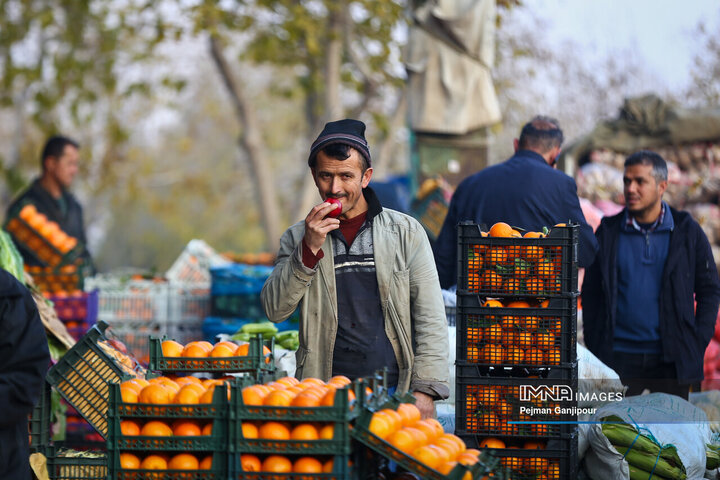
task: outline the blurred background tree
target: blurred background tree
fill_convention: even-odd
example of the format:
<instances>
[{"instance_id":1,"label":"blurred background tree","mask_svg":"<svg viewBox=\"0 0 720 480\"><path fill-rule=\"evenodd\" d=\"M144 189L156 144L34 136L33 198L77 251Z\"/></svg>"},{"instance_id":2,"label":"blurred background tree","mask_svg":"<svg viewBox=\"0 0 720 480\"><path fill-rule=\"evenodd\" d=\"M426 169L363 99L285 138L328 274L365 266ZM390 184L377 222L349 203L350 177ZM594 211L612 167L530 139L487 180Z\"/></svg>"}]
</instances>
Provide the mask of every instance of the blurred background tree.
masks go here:
<instances>
[{"instance_id":1,"label":"blurred background tree","mask_svg":"<svg viewBox=\"0 0 720 480\"><path fill-rule=\"evenodd\" d=\"M101 271L124 265L166 270L191 238L202 238L219 251L274 251L281 232L319 201L305 161L309 146L326 121L348 116L367 122L376 178L409 170L408 132L405 126L405 74L401 61L408 23L407 0L246 0L157 0L130 0L126 2L51 0L0 0L0 165L4 178L0 190L5 203L39 172L39 151L47 136L60 131L81 141L83 164L74 189L85 206L90 243ZM495 128L489 157L494 163L508 157L521 124L537 112L558 116L569 139L590 129L598 120L615 114L624 97L652 90L671 98L658 81L648 77L631 51L618 52L591 63L572 44L552 49L543 37L545 27L533 12L534 5L506 0L499 1L496 66L493 75L504 118ZM676 101L718 102L719 34L705 29L697 32L707 47L694 66L695 84Z\"/></svg>"}]
</instances>

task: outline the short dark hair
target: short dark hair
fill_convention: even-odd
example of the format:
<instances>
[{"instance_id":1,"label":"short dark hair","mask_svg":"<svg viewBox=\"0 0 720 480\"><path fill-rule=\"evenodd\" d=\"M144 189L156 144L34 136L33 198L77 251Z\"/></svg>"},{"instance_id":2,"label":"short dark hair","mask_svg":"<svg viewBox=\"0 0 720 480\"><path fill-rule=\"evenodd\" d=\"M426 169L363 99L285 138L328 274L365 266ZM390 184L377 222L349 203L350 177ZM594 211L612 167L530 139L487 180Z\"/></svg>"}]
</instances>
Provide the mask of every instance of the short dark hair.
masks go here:
<instances>
[{"instance_id":1,"label":"short dark hair","mask_svg":"<svg viewBox=\"0 0 720 480\"><path fill-rule=\"evenodd\" d=\"M641 150L634 153L627 157L624 163L624 167L640 164L652 166L652 175L658 183L662 181L667 181L668 177L668 169L665 161L662 156L655 152L647 150Z\"/></svg>"},{"instance_id":2,"label":"short dark hair","mask_svg":"<svg viewBox=\"0 0 720 480\"><path fill-rule=\"evenodd\" d=\"M350 145L343 143L334 143L319 149L327 156L341 161L349 158L351 154L351 150L357 151L361 159L361 167L363 174L370 166L368 160L362 153ZM317 161L317 154L310 158L310 167L315 169Z\"/></svg>"},{"instance_id":3,"label":"short dark hair","mask_svg":"<svg viewBox=\"0 0 720 480\"><path fill-rule=\"evenodd\" d=\"M540 153L545 153L556 147L560 147L563 143L564 137L558 121L551 117L539 115L534 117L522 127L518 145L520 149L531 149Z\"/></svg>"},{"instance_id":4,"label":"short dark hair","mask_svg":"<svg viewBox=\"0 0 720 480\"><path fill-rule=\"evenodd\" d=\"M45 167L45 160L50 157L60 158L62 155L66 146L70 145L78 149L80 148L78 142L65 136L57 135L49 138L44 146L41 157L41 166L44 171Z\"/></svg>"}]
</instances>

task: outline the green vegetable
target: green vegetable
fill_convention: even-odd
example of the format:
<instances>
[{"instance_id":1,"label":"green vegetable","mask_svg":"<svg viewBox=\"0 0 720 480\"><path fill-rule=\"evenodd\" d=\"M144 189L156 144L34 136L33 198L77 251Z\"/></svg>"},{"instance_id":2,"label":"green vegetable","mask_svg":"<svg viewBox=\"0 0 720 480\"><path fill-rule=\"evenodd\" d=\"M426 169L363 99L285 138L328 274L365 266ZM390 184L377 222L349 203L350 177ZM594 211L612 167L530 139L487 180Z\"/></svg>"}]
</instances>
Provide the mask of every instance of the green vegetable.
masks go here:
<instances>
[{"instance_id":1,"label":"green vegetable","mask_svg":"<svg viewBox=\"0 0 720 480\"><path fill-rule=\"evenodd\" d=\"M640 469L629 464L629 476L630 480L665 480L666 478L659 475L655 472L651 473L647 471Z\"/></svg>"},{"instance_id":2,"label":"green vegetable","mask_svg":"<svg viewBox=\"0 0 720 480\"><path fill-rule=\"evenodd\" d=\"M288 338L277 343L282 347L288 350L297 350L299 347L299 340L295 338Z\"/></svg>"},{"instance_id":3,"label":"green vegetable","mask_svg":"<svg viewBox=\"0 0 720 480\"><path fill-rule=\"evenodd\" d=\"M234 334L229 338L232 340L247 342L249 342L251 337L252 336L248 333L239 332Z\"/></svg>"},{"instance_id":4,"label":"green vegetable","mask_svg":"<svg viewBox=\"0 0 720 480\"><path fill-rule=\"evenodd\" d=\"M618 446L614 447L619 453L624 455L628 464L640 469L648 472L653 471L653 477L655 473L662 477L675 480L684 480L688 477L683 470L677 467L670 465L665 459L649 454L634 450L634 447L631 451L624 447Z\"/></svg>"},{"instance_id":5,"label":"green vegetable","mask_svg":"<svg viewBox=\"0 0 720 480\"><path fill-rule=\"evenodd\" d=\"M720 467L720 455L713 446L708 444L706 451L706 470L712 470L716 469Z\"/></svg>"},{"instance_id":6,"label":"green vegetable","mask_svg":"<svg viewBox=\"0 0 720 480\"><path fill-rule=\"evenodd\" d=\"M267 321L263 322L252 323L246 324L241 327L240 332L244 333L253 334L262 334L264 338L266 333L272 334L269 336L274 336L278 331L277 327L271 322Z\"/></svg>"},{"instance_id":7,"label":"green vegetable","mask_svg":"<svg viewBox=\"0 0 720 480\"><path fill-rule=\"evenodd\" d=\"M282 331L275 334L275 339L279 342L284 340L288 338L293 338L297 339L299 336L299 331L297 330L285 330L287 331Z\"/></svg>"},{"instance_id":8,"label":"green vegetable","mask_svg":"<svg viewBox=\"0 0 720 480\"><path fill-rule=\"evenodd\" d=\"M636 451L646 453L653 456L660 454L660 457L664 459L671 465L677 467L681 467L682 463L677 452L676 446L668 446L662 447L646 436L641 434L632 426L623 422L624 423L603 423L602 428L603 434L609 439L613 446L630 447ZM612 416L602 419L617 422L622 422L621 418L616 416Z\"/></svg>"},{"instance_id":9,"label":"green vegetable","mask_svg":"<svg viewBox=\"0 0 720 480\"><path fill-rule=\"evenodd\" d=\"M25 284L24 276L23 261L9 234L3 230L0 230L0 266L18 279L21 283Z\"/></svg>"}]
</instances>

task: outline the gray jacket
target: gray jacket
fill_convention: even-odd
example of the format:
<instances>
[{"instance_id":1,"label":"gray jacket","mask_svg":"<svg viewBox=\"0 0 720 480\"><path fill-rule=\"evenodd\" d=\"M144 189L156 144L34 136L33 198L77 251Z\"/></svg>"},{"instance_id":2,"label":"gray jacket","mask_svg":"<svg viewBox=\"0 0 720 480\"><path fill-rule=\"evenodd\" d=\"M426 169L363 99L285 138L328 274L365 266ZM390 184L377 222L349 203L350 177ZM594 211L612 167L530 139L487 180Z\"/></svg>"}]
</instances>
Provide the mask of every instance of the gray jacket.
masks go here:
<instances>
[{"instance_id":1,"label":"gray jacket","mask_svg":"<svg viewBox=\"0 0 720 480\"><path fill-rule=\"evenodd\" d=\"M377 279L385 322L385 331L393 347L399 368L398 391L419 391L441 399L449 396L448 332L443 300L433 256L427 236L420 224L410 216L385 208L373 220L372 231ZM334 346L338 326L332 242L328 234L322 248L325 254L314 270L302 265L302 239L304 235L304 220L292 226L283 234L274 270L264 285L261 297L266 314L271 321L280 322L288 318L300 304L300 346L296 354L297 378L314 377L326 380L331 376Z\"/></svg>"}]
</instances>

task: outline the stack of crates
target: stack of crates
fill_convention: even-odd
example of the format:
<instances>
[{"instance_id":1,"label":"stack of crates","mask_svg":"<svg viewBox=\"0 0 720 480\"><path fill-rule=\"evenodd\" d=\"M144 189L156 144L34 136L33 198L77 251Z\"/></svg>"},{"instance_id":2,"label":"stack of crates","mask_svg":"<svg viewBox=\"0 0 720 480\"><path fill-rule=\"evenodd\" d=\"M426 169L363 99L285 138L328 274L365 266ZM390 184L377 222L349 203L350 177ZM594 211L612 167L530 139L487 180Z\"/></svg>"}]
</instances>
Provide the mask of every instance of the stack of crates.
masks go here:
<instances>
[{"instance_id":1,"label":"stack of crates","mask_svg":"<svg viewBox=\"0 0 720 480\"><path fill-rule=\"evenodd\" d=\"M118 276L97 276L86 279L85 284L86 291L98 290L98 318L111 325L114 333L127 347L129 352L146 365L149 360L149 337L168 335L184 343L202 339L201 331L202 323L209 310L209 290L207 284L190 284L166 281L162 279L149 279Z\"/></svg>"},{"instance_id":2,"label":"stack of crates","mask_svg":"<svg viewBox=\"0 0 720 480\"><path fill-rule=\"evenodd\" d=\"M576 347L577 327L577 260L578 226L555 226L547 235L534 238L491 237L476 224L463 222L458 228L457 350L456 355L456 433L471 447L488 449L499 458L513 479L526 480L538 478L557 479L574 479L577 474L577 402L576 397L578 378Z\"/></svg>"},{"instance_id":3,"label":"stack of crates","mask_svg":"<svg viewBox=\"0 0 720 480\"><path fill-rule=\"evenodd\" d=\"M247 323L267 321L260 297L261 290L265 282L272 272L273 267L262 265L251 265L235 263L224 266L210 268L211 282L211 315L205 319L204 332L205 340L212 341L216 334L221 333L231 334ZM279 329L290 328L297 328L297 318L292 318L277 325Z\"/></svg>"},{"instance_id":4,"label":"stack of crates","mask_svg":"<svg viewBox=\"0 0 720 480\"><path fill-rule=\"evenodd\" d=\"M107 447L110 479L154 478L151 469L162 468L162 478L190 478L208 480L226 480L231 467L229 453L233 447L234 424L231 419L230 389L221 387L215 387L211 403L183 404L174 403L166 404L130 403L123 400L120 385L112 384L110 390ZM161 340L157 338L150 338L150 370L158 374L181 376L186 373L221 375L244 374L253 381L275 371L272 353L264 354L262 337L252 337L247 356L219 357L167 357L163 355ZM181 422L189 426L195 425L203 434L180 434ZM143 433L143 427L148 427L152 421L157 435ZM156 427L173 428L173 435L168 435ZM172 458L183 458L175 465L171 464ZM135 430L129 428L123 424L130 424Z\"/></svg>"}]
</instances>

